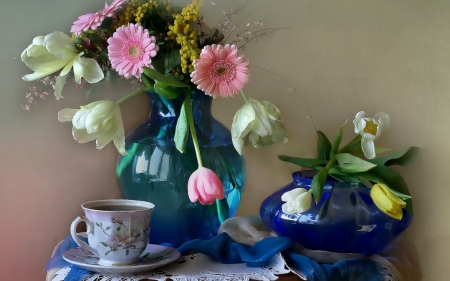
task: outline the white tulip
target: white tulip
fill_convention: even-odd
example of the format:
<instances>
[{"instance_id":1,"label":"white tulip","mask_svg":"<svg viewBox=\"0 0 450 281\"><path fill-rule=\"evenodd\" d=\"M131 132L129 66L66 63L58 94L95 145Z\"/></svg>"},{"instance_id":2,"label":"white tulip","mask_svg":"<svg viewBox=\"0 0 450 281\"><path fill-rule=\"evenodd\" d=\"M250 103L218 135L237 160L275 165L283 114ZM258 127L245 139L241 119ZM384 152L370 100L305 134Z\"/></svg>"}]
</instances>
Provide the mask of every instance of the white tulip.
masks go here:
<instances>
[{"instance_id":1,"label":"white tulip","mask_svg":"<svg viewBox=\"0 0 450 281\"><path fill-rule=\"evenodd\" d=\"M73 67L74 71L75 82L81 84L81 78L83 78L89 83L96 83L104 78L104 73L98 64L94 59L81 57L84 53L77 53L72 40L69 36L59 31L56 31L45 36L39 36L34 38L32 43L21 53L21 59L34 73L22 76L25 81L33 81L47 76L61 70L60 75L56 78L55 93L55 98L58 99L61 97L61 92L65 82L65 78L68 73Z\"/></svg>"},{"instance_id":2,"label":"white tulip","mask_svg":"<svg viewBox=\"0 0 450 281\"><path fill-rule=\"evenodd\" d=\"M388 115L383 112L379 112L375 114L374 118L365 118L365 111L361 111L357 113L353 122L354 124L354 129L356 134L360 134L362 137L361 142L361 146L364 154L367 159L372 159L376 157L375 146L374 141L380 136L382 132L388 128L390 123L390 119Z\"/></svg>"},{"instance_id":3,"label":"white tulip","mask_svg":"<svg viewBox=\"0 0 450 281\"><path fill-rule=\"evenodd\" d=\"M281 198L282 202L287 202L282 205L282 211L287 214L301 213L306 211L310 209L312 201L312 194L304 188L296 188L283 194Z\"/></svg>"},{"instance_id":4,"label":"white tulip","mask_svg":"<svg viewBox=\"0 0 450 281\"><path fill-rule=\"evenodd\" d=\"M278 108L272 103L268 101L259 101L249 98L241 108L236 113L234 117L231 129L232 135L232 139L234 146L239 154L243 155L245 145L249 142L256 148L270 145L274 143L283 143L287 142L289 134L281 124L282 115ZM248 136L248 142L246 139Z\"/></svg>"},{"instance_id":5,"label":"white tulip","mask_svg":"<svg viewBox=\"0 0 450 281\"><path fill-rule=\"evenodd\" d=\"M106 100L102 100L80 107L80 109L73 109L67 108L58 112L58 120L61 122L66 122L71 121L73 125L72 132L74 139L80 143L84 143L95 140L97 149L101 149L107 144L112 141L121 155L127 155L125 148L125 139L124 130L120 108L118 104L112 101Z\"/></svg>"}]
</instances>

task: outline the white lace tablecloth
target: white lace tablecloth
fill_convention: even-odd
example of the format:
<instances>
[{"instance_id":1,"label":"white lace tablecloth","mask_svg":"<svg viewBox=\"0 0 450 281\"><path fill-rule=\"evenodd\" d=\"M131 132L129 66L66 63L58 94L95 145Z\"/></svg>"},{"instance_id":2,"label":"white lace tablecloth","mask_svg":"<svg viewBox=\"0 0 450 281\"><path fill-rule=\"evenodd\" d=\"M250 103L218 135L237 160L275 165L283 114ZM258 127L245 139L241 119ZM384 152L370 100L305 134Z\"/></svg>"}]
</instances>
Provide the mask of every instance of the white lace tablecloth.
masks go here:
<instances>
[{"instance_id":1,"label":"white lace tablecloth","mask_svg":"<svg viewBox=\"0 0 450 281\"><path fill-rule=\"evenodd\" d=\"M216 280L231 281L243 280L241 281L255 280L268 281L278 279L277 275L290 273L286 266L280 254L274 256L269 264L265 267L247 267L245 263L233 264L222 264L217 262L207 255L198 254L183 256L179 260L168 265L140 275L118 276L92 273L79 281L137 281L147 279L161 281L170 279L176 281L212 281ZM49 273L50 275L48 279L52 281L63 281L69 272L71 267L65 267L53 273Z\"/></svg>"}]
</instances>

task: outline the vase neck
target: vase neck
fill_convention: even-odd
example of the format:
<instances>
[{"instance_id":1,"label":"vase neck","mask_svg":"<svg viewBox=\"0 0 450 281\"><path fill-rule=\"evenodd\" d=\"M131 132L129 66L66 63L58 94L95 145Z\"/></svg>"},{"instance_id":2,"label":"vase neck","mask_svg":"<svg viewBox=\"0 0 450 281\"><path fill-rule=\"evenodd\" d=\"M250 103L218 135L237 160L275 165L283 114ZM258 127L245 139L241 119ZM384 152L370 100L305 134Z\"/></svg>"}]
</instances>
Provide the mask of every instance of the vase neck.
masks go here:
<instances>
[{"instance_id":1,"label":"vase neck","mask_svg":"<svg viewBox=\"0 0 450 281\"><path fill-rule=\"evenodd\" d=\"M149 118L155 120L155 119L170 118L178 118L183 103L185 99L185 94L182 94L178 97L174 99L167 99L162 97L154 91L149 91L148 93L150 100L151 110ZM212 97L208 96L203 91L193 90L190 95L193 117L195 122L202 120L204 122L204 118L207 116L211 116Z\"/></svg>"}]
</instances>

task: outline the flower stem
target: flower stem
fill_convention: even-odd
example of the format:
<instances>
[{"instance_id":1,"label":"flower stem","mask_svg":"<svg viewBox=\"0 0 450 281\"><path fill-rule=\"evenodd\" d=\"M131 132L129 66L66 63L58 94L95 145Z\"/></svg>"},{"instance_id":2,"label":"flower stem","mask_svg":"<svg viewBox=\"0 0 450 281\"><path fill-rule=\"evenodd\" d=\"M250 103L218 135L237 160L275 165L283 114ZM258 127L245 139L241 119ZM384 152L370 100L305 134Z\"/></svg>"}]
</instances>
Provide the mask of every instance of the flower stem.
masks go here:
<instances>
[{"instance_id":1,"label":"flower stem","mask_svg":"<svg viewBox=\"0 0 450 281\"><path fill-rule=\"evenodd\" d=\"M363 177L357 174L354 175L364 184L368 187L371 188L373 187L373 185L370 181Z\"/></svg>"},{"instance_id":2,"label":"flower stem","mask_svg":"<svg viewBox=\"0 0 450 281\"><path fill-rule=\"evenodd\" d=\"M332 157L327 164L325 168L327 171L333 167L336 162L336 158L334 157Z\"/></svg>"},{"instance_id":3,"label":"flower stem","mask_svg":"<svg viewBox=\"0 0 450 281\"><path fill-rule=\"evenodd\" d=\"M139 89L130 93L123 97L115 103L119 104L123 103L123 102L132 97L140 93L152 90L155 89L152 87L148 87L140 89Z\"/></svg>"},{"instance_id":4,"label":"flower stem","mask_svg":"<svg viewBox=\"0 0 450 281\"><path fill-rule=\"evenodd\" d=\"M194 146L198 164L199 167L203 167L203 165L200 150L198 141L194 125L194 121L193 117L191 104L190 99L190 93L191 92L187 91L186 96L186 101L185 105L186 109L187 120L189 124L190 131L192 138Z\"/></svg>"},{"instance_id":5,"label":"flower stem","mask_svg":"<svg viewBox=\"0 0 450 281\"><path fill-rule=\"evenodd\" d=\"M361 141L362 136L360 135L359 135L356 137L350 142L346 145L340 149L339 148L338 153L345 153L347 150L360 143Z\"/></svg>"},{"instance_id":6,"label":"flower stem","mask_svg":"<svg viewBox=\"0 0 450 281\"><path fill-rule=\"evenodd\" d=\"M241 92L240 92L242 96L246 103L247 102L249 101L248 98L242 90Z\"/></svg>"}]
</instances>

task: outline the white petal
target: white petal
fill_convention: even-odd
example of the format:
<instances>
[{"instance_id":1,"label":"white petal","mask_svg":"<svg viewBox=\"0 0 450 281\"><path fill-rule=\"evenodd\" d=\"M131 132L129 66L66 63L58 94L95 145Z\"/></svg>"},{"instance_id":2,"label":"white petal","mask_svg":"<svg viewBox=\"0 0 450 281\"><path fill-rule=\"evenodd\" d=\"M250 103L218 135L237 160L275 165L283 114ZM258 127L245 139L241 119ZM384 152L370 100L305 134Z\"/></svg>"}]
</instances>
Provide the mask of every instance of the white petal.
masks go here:
<instances>
[{"instance_id":1,"label":"white petal","mask_svg":"<svg viewBox=\"0 0 450 281\"><path fill-rule=\"evenodd\" d=\"M112 128L117 128L116 122L118 117L121 119L120 109L118 105L114 102L107 100L103 100L95 105L87 116L85 121L87 132L91 133L95 132L100 134L109 133L108 131Z\"/></svg>"},{"instance_id":2,"label":"white petal","mask_svg":"<svg viewBox=\"0 0 450 281\"><path fill-rule=\"evenodd\" d=\"M54 73L64 67L68 63L62 60L58 60L52 55L45 55L37 58L28 58L23 60L26 65L32 70L35 71L33 74L24 75L22 80L29 81L33 81L44 77Z\"/></svg>"},{"instance_id":3,"label":"white petal","mask_svg":"<svg viewBox=\"0 0 450 281\"><path fill-rule=\"evenodd\" d=\"M55 99L58 100L63 97L62 95L62 91L66 81L66 76L58 76L56 77L55 92L54 90Z\"/></svg>"},{"instance_id":4,"label":"white petal","mask_svg":"<svg viewBox=\"0 0 450 281\"><path fill-rule=\"evenodd\" d=\"M361 146L364 154L367 159L371 159L375 158L376 155L375 150L375 146L373 140L362 138L361 141Z\"/></svg>"},{"instance_id":5,"label":"white petal","mask_svg":"<svg viewBox=\"0 0 450 281\"><path fill-rule=\"evenodd\" d=\"M75 49L72 39L67 35L60 31L56 31L52 33L45 36L45 45L49 52L53 54L60 59L68 61L72 59L78 55Z\"/></svg>"},{"instance_id":6,"label":"white petal","mask_svg":"<svg viewBox=\"0 0 450 281\"><path fill-rule=\"evenodd\" d=\"M31 44L22 52L21 57L22 61L23 60L30 57L37 57L45 55L51 55L45 47L46 46L42 46Z\"/></svg>"},{"instance_id":7,"label":"white petal","mask_svg":"<svg viewBox=\"0 0 450 281\"><path fill-rule=\"evenodd\" d=\"M124 136L123 138L118 137L114 137L113 140L114 144L118 151L121 155L126 156L128 154L126 150L125 149L125 140Z\"/></svg>"},{"instance_id":8,"label":"white petal","mask_svg":"<svg viewBox=\"0 0 450 281\"><path fill-rule=\"evenodd\" d=\"M86 130L86 117L88 116L92 109L90 108L80 108L82 109L78 110L72 119L72 123L73 127L79 130Z\"/></svg>"},{"instance_id":9,"label":"white petal","mask_svg":"<svg viewBox=\"0 0 450 281\"><path fill-rule=\"evenodd\" d=\"M87 131L85 130L79 130L74 127L72 129L72 134L75 140L79 142L80 143L87 143L87 142L95 140L97 137L97 135L87 133Z\"/></svg>"},{"instance_id":10,"label":"white petal","mask_svg":"<svg viewBox=\"0 0 450 281\"><path fill-rule=\"evenodd\" d=\"M72 120L74 116L78 111L78 109L74 109L67 108L60 110L57 117L58 121L63 122L65 122L72 121Z\"/></svg>"},{"instance_id":11,"label":"white petal","mask_svg":"<svg viewBox=\"0 0 450 281\"><path fill-rule=\"evenodd\" d=\"M104 78L104 74L102 70L98 64L94 59L90 58L83 58L79 56L75 58L73 66L75 81L80 85L82 76L88 83L96 83Z\"/></svg>"},{"instance_id":12,"label":"white petal","mask_svg":"<svg viewBox=\"0 0 450 281\"><path fill-rule=\"evenodd\" d=\"M46 36L38 36L34 38L32 42L34 42L31 44L38 45L42 45L40 46L44 45L45 37Z\"/></svg>"},{"instance_id":13,"label":"white petal","mask_svg":"<svg viewBox=\"0 0 450 281\"><path fill-rule=\"evenodd\" d=\"M114 144L120 154L125 155L127 155L127 151L125 149L125 136L123 123L121 114L119 106L117 106L118 110L116 110L115 115L115 120L117 124L117 129L115 135L113 139Z\"/></svg>"},{"instance_id":14,"label":"white petal","mask_svg":"<svg viewBox=\"0 0 450 281\"><path fill-rule=\"evenodd\" d=\"M250 98L249 101L253 108L256 116L255 119L252 124L252 131L256 133L260 136L264 136L271 135L272 133L272 124L273 120L270 118L265 109L263 105L258 101Z\"/></svg>"},{"instance_id":15,"label":"white petal","mask_svg":"<svg viewBox=\"0 0 450 281\"><path fill-rule=\"evenodd\" d=\"M359 120L355 125L355 133L359 134L363 134L364 130L364 129L366 126L366 119L364 118L360 119Z\"/></svg>"},{"instance_id":16,"label":"white petal","mask_svg":"<svg viewBox=\"0 0 450 281\"><path fill-rule=\"evenodd\" d=\"M294 201L293 204L294 205L296 206L296 210L295 210L297 213L301 213L306 211L311 208L312 197L310 193L308 192L300 194Z\"/></svg>"},{"instance_id":17,"label":"white petal","mask_svg":"<svg viewBox=\"0 0 450 281\"><path fill-rule=\"evenodd\" d=\"M296 188L291 190L287 192L286 192L281 196L281 200L285 202L291 201L293 200L298 196L303 193L307 192L308 191L304 188Z\"/></svg>"},{"instance_id":18,"label":"white petal","mask_svg":"<svg viewBox=\"0 0 450 281\"><path fill-rule=\"evenodd\" d=\"M287 203L284 203L282 206L282 211L287 214L291 214L294 212L291 213L290 211L291 211Z\"/></svg>"},{"instance_id":19,"label":"white petal","mask_svg":"<svg viewBox=\"0 0 450 281\"><path fill-rule=\"evenodd\" d=\"M66 76L72 68L74 62L73 58L71 61L70 59L61 71L60 74L62 76Z\"/></svg>"},{"instance_id":20,"label":"white petal","mask_svg":"<svg viewBox=\"0 0 450 281\"><path fill-rule=\"evenodd\" d=\"M285 129L279 122L276 127L275 126L274 131L271 137L271 139L273 142L280 143L286 143L288 140L289 133Z\"/></svg>"},{"instance_id":21,"label":"white petal","mask_svg":"<svg viewBox=\"0 0 450 281\"><path fill-rule=\"evenodd\" d=\"M256 147L256 148L260 146L259 144L260 142L260 136L254 132L252 132L254 131L250 132L249 137L249 142L250 142L252 146Z\"/></svg>"},{"instance_id":22,"label":"white petal","mask_svg":"<svg viewBox=\"0 0 450 281\"><path fill-rule=\"evenodd\" d=\"M114 135L110 134L99 134L97 139L96 142L96 148L100 150L101 149L114 139Z\"/></svg>"},{"instance_id":23,"label":"white petal","mask_svg":"<svg viewBox=\"0 0 450 281\"><path fill-rule=\"evenodd\" d=\"M264 100L260 101L260 102L264 107L266 110L266 111L271 119L280 121L283 117L280 111L272 102Z\"/></svg>"},{"instance_id":24,"label":"white petal","mask_svg":"<svg viewBox=\"0 0 450 281\"><path fill-rule=\"evenodd\" d=\"M250 103L246 102L236 113L233 119L232 127L231 129L233 138L234 137L240 138L244 138L250 131L252 127L252 123L255 119L255 113Z\"/></svg>"},{"instance_id":25,"label":"white petal","mask_svg":"<svg viewBox=\"0 0 450 281\"><path fill-rule=\"evenodd\" d=\"M355 134L359 134L361 131L361 125L358 124L360 123L362 118L364 118L365 114L365 112L363 111L361 111L357 113L354 120L353 119L354 126L354 130ZM365 123L364 126L362 128L366 127L365 126Z\"/></svg>"},{"instance_id":26,"label":"white petal","mask_svg":"<svg viewBox=\"0 0 450 281\"><path fill-rule=\"evenodd\" d=\"M374 119L378 121L379 124L382 124L382 129L383 131L387 129L390 125L390 117L385 113L383 112L379 112L375 114Z\"/></svg>"}]
</instances>

